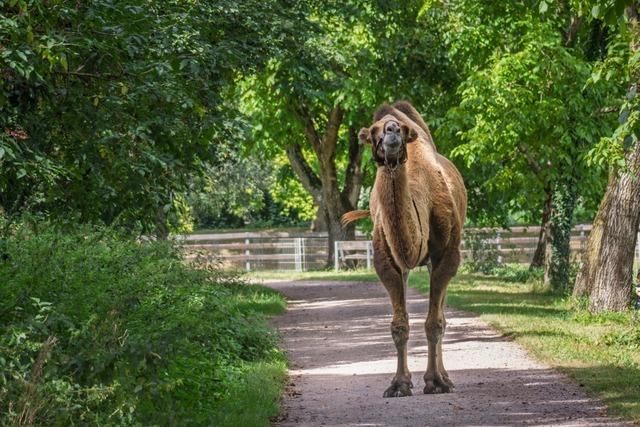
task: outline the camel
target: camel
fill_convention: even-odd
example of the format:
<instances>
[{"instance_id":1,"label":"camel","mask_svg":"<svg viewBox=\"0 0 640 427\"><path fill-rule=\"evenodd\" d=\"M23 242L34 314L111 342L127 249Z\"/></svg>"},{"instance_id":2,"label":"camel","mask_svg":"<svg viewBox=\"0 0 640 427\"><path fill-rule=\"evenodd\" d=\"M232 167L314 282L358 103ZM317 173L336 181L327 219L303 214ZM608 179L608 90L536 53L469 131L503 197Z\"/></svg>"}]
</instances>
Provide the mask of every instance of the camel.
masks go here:
<instances>
[{"instance_id":1,"label":"camel","mask_svg":"<svg viewBox=\"0 0 640 427\"><path fill-rule=\"evenodd\" d=\"M374 123L368 128L362 128L359 134L360 142L372 144L373 158L378 166L370 201L370 210L350 211L342 217L344 225L370 215L374 225L373 232L374 264L376 272L389 295L392 307L391 333L397 352L397 370L390 385L384 392L383 397L410 396L413 385L407 362L407 343L409 335L409 322L406 306L406 296L409 271L417 266L426 265L430 272L429 308L425 328L428 344L428 356L424 393L445 393L453 390L453 385L443 364L442 344L446 323L443 309L447 286L456 273L461 259L459 246L466 213L467 196L463 180L459 172L451 162L437 152L427 125L412 105L406 101L399 101L392 105L384 104L374 113Z\"/></svg>"}]
</instances>

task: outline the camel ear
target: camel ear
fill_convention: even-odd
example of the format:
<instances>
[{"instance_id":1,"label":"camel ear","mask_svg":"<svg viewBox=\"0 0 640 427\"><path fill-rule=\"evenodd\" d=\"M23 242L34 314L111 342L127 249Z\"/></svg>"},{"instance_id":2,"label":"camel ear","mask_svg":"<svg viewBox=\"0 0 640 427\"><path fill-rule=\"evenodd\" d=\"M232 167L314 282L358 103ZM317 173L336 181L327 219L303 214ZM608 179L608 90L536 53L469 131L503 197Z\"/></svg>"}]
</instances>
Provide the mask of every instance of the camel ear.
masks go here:
<instances>
[{"instance_id":1,"label":"camel ear","mask_svg":"<svg viewBox=\"0 0 640 427\"><path fill-rule=\"evenodd\" d=\"M370 132L368 128L362 128L358 134L358 138L361 144L364 143L371 143L371 136Z\"/></svg>"},{"instance_id":2,"label":"camel ear","mask_svg":"<svg viewBox=\"0 0 640 427\"><path fill-rule=\"evenodd\" d=\"M402 130L404 137L406 143L410 143L415 141L418 137L418 135L416 131L412 128L407 126L408 125L402 125Z\"/></svg>"}]
</instances>

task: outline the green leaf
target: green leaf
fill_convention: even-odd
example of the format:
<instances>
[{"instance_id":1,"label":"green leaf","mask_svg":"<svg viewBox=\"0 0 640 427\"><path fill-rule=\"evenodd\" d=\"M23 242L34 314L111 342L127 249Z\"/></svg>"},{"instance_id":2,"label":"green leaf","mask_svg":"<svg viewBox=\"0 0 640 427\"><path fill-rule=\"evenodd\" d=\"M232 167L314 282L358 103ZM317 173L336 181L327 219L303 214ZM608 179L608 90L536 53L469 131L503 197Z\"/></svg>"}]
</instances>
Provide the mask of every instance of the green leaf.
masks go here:
<instances>
[{"instance_id":1,"label":"green leaf","mask_svg":"<svg viewBox=\"0 0 640 427\"><path fill-rule=\"evenodd\" d=\"M539 5L539 13L544 14L548 9L548 3L547 5L546 1L541 1Z\"/></svg>"}]
</instances>

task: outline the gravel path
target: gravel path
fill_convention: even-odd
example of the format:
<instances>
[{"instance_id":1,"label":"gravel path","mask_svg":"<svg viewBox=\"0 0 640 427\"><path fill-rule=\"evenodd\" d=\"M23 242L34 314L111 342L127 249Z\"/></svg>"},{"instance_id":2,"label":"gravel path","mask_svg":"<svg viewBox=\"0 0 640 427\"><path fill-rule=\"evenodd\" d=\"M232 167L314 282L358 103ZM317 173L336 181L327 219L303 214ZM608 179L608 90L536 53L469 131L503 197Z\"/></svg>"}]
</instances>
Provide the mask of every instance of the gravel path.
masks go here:
<instances>
[{"instance_id":1,"label":"gravel path","mask_svg":"<svg viewBox=\"0 0 640 427\"><path fill-rule=\"evenodd\" d=\"M456 388L452 394L422 395L424 383L422 376L426 367L426 340L423 326L427 299L412 289L408 296L411 330L409 345L409 366L413 374L414 396L401 398L383 398L382 394L395 372L395 349L389 333L390 305L383 287L377 283L306 281L301 282L274 282L266 284L284 293L289 301L289 311L272 322L281 332L290 361L290 383L282 403L282 414L275 424L279 426L342 426L545 425L561 426L604 425L623 425L620 421L606 417L606 406L586 396L582 388L563 375L533 360L516 344L506 339L469 313L447 309L448 324L444 344L445 365Z\"/></svg>"}]
</instances>

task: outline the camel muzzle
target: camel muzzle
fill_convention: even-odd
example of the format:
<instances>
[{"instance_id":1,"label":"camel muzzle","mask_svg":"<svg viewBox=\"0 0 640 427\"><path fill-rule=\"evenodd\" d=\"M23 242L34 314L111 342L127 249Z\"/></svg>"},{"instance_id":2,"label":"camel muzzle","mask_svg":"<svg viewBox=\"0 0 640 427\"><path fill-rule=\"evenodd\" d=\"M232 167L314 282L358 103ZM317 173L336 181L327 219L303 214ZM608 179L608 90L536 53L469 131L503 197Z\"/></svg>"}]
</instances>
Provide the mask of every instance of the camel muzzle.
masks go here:
<instances>
[{"instance_id":1,"label":"camel muzzle","mask_svg":"<svg viewBox=\"0 0 640 427\"><path fill-rule=\"evenodd\" d=\"M392 159L399 155L401 153L403 144L402 138L400 134L392 133L386 133L383 139L382 144L384 150L387 158Z\"/></svg>"}]
</instances>

